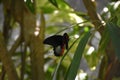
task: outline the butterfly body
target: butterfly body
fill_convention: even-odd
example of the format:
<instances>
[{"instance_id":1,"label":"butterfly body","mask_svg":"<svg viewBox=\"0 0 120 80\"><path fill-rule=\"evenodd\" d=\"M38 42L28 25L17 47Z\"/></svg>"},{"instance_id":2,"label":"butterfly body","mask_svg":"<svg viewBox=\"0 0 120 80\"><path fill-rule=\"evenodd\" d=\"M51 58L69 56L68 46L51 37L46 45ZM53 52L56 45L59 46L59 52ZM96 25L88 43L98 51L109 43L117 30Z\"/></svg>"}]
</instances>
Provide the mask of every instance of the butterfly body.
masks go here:
<instances>
[{"instance_id":1,"label":"butterfly body","mask_svg":"<svg viewBox=\"0 0 120 80\"><path fill-rule=\"evenodd\" d=\"M68 49L68 45L69 37L66 32L65 34L64 32L64 35L63 36L59 35L54 35L49 37L45 39L43 43L46 44L53 46L54 55L57 56L62 56L64 52L65 47L67 49Z\"/></svg>"}]
</instances>

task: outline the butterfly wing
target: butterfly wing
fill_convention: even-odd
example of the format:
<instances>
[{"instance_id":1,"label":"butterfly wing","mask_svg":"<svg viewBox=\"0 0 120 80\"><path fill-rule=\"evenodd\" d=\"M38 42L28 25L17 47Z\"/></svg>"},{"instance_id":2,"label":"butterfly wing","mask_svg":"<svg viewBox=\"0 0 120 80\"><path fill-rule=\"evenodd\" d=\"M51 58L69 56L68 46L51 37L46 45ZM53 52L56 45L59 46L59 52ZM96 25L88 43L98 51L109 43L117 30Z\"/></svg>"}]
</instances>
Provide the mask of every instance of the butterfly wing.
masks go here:
<instances>
[{"instance_id":1,"label":"butterfly wing","mask_svg":"<svg viewBox=\"0 0 120 80\"><path fill-rule=\"evenodd\" d=\"M58 35L54 35L54 36L49 37L45 39L43 43L46 44L50 45L54 47L56 47L62 44L62 42L63 36Z\"/></svg>"},{"instance_id":2,"label":"butterfly wing","mask_svg":"<svg viewBox=\"0 0 120 80\"><path fill-rule=\"evenodd\" d=\"M63 36L59 35L57 35L51 36L45 39L43 43L46 44L53 46L54 55L57 56L62 56L64 52L65 47L67 49L68 49L68 45L69 37L66 32Z\"/></svg>"}]
</instances>

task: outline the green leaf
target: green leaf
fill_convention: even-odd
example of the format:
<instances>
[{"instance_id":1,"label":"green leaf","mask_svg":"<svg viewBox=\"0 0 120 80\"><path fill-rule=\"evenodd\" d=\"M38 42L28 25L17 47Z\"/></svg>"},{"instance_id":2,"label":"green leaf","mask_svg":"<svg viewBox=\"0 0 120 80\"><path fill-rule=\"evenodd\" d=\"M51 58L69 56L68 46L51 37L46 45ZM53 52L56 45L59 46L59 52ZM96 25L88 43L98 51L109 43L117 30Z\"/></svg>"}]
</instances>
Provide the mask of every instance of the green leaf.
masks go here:
<instances>
[{"instance_id":1,"label":"green leaf","mask_svg":"<svg viewBox=\"0 0 120 80\"><path fill-rule=\"evenodd\" d=\"M108 23L105 25L107 25L110 36L111 40L112 40L113 46L115 50L116 55L120 61L120 28L116 25L112 23Z\"/></svg>"},{"instance_id":2,"label":"green leaf","mask_svg":"<svg viewBox=\"0 0 120 80\"><path fill-rule=\"evenodd\" d=\"M91 68L92 68L98 65L101 58L101 56L99 56L97 51L93 51L90 55L86 55L88 54L84 55L84 56L87 61L87 63L90 69ZM93 60L94 60L94 61L93 62Z\"/></svg>"},{"instance_id":3,"label":"green leaf","mask_svg":"<svg viewBox=\"0 0 120 80\"><path fill-rule=\"evenodd\" d=\"M58 5L56 0L49 0L54 6L58 8Z\"/></svg>"},{"instance_id":4,"label":"green leaf","mask_svg":"<svg viewBox=\"0 0 120 80\"><path fill-rule=\"evenodd\" d=\"M75 79L77 72L77 71L79 67L81 58L83 53L88 40L91 35L91 33L89 32L87 32L80 41L77 48L72 61L66 74L65 80L75 80Z\"/></svg>"},{"instance_id":5,"label":"green leaf","mask_svg":"<svg viewBox=\"0 0 120 80\"><path fill-rule=\"evenodd\" d=\"M32 13L35 13L35 9L34 2L33 2L30 0L26 0L26 2L25 2L28 7Z\"/></svg>"},{"instance_id":6,"label":"green leaf","mask_svg":"<svg viewBox=\"0 0 120 80\"><path fill-rule=\"evenodd\" d=\"M73 11L73 10L67 2L63 0L49 0L49 2L51 2L55 7L60 9L63 10Z\"/></svg>"},{"instance_id":7,"label":"green leaf","mask_svg":"<svg viewBox=\"0 0 120 80\"><path fill-rule=\"evenodd\" d=\"M46 14L50 14L54 12L55 10L56 9L51 6L43 6L45 7L41 7L42 11Z\"/></svg>"},{"instance_id":8,"label":"green leaf","mask_svg":"<svg viewBox=\"0 0 120 80\"><path fill-rule=\"evenodd\" d=\"M102 38L101 38L99 46L98 53L104 53L110 39L110 36L107 28L104 29L106 30L104 30Z\"/></svg>"},{"instance_id":9,"label":"green leaf","mask_svg":"<svg viewBox=\"0 0 120 80\"><path fill-rule=\"evenodd\" d=\"M77 41L79 38L77 39L73 42L69 48L63 56L60 61L56 68L55 73L54 71L53 79L51 80L56 80L57 73L59 69L61 64L65 57L68 53L69 51Z\"/></svg>"}]
</instances>

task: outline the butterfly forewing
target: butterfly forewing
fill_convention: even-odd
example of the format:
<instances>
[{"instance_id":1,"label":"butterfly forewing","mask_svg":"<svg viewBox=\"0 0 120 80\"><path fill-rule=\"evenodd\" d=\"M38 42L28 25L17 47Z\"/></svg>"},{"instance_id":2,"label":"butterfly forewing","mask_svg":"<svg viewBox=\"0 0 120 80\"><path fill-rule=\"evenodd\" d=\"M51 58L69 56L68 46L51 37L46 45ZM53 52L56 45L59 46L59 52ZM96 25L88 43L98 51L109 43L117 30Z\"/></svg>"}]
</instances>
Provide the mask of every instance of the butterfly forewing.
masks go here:
<instances>
[{"instance_id":1,"label":"butterfly forewing","mask_svg":"<svg viewBox=\"0 0 120 80\"><path fill-rule=\"evenodd\" d=\"M54 36L49 37L44 40L44 44L53 45L51 46L56 47L62 44L62 40L63 36L58 35L54 35Z\"/></svg>"}]
</instances>

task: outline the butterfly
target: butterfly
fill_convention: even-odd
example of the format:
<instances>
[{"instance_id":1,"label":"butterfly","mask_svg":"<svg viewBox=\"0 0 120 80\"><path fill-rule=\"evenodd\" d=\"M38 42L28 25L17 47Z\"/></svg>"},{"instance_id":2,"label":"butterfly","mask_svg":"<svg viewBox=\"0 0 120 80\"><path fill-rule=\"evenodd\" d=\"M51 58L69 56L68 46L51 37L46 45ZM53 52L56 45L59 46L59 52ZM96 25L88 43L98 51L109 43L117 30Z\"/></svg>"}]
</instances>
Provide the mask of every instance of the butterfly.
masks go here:
<instances>
[{"instance_id":1,"label":"butterfly","mask_svg":"<svg viewBox=\"0 0 120 80\"><path fill-rule=\"evenodd\" d=\"M68 48L69 37L67 33L62 34L64 35L54 35L47 38L42 42L45 44L47 44L52 46L53 47L54 55L57 56L62 56L64 52L65 49L69 49Z\"/></svg>"}]
</instances>

